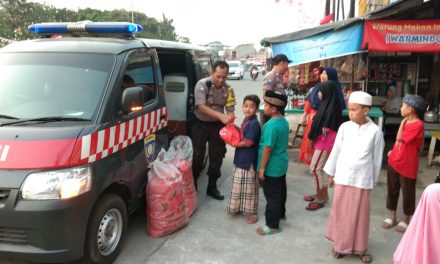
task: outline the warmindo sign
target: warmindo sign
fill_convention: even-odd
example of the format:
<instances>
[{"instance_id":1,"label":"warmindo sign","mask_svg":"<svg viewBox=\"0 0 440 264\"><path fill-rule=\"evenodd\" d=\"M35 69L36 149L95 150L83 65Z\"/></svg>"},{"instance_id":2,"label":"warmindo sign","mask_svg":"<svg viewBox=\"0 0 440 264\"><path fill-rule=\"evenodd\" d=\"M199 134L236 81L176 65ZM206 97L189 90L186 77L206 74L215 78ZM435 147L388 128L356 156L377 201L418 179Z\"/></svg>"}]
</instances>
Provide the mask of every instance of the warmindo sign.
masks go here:
<instances>
[{"instance_id":1,"label":"warmindo sign","mask_svg":"<svg viewBox=\"0 0 440 264\"><path fill-rule=\"evenodd\" d=\"M373 51L398 52L440 52L440 20L399 20L395 21L387 20L377 20L373 21L365 21L364 25L363 38L361 48Z\"/></svg>"}]
</instances>

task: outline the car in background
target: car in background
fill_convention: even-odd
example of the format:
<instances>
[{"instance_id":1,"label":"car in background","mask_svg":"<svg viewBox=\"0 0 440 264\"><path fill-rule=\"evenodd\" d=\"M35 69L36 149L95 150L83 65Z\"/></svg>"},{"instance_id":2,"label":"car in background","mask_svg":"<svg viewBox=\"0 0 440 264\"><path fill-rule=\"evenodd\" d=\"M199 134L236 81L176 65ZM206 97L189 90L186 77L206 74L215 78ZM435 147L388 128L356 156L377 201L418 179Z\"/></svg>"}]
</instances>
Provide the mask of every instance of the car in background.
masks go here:
<instances>
[{"instance_id":1,"label":"car in background","mask_svg":"<svg viewBox=\"0 0 440 264\"><path fill-rule=\"evenodd\" d=\"M241 61L235 60L233 61L227 61L229 68L228 79L236 79L238 80L243 79L244 75L244 67Z\"/></svg>"}]
</instances>

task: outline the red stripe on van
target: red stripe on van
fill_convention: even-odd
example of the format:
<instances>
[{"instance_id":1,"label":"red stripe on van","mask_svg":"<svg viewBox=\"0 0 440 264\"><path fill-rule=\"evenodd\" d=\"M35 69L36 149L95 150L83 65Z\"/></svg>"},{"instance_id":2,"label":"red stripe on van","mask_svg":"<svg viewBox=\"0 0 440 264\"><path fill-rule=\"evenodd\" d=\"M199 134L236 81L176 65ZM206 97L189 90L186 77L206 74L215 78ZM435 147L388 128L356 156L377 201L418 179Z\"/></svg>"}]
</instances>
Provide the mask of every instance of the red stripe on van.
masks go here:
<instances>
[{"instance_id":1,"label":"red stripe on van","mask_svg":"<svg viewBox=\"0 0 440 264\"><path fill-rule=\"evenodd\" d=\"M57 167L64 167L68 166L75 143L76 139L63 139L61 140L29 141L0 141L0 144L4 150L4 146L9 146L8 152L5 159L0 162L0 169L45 169Z\"/></svg>"}]
</instances>

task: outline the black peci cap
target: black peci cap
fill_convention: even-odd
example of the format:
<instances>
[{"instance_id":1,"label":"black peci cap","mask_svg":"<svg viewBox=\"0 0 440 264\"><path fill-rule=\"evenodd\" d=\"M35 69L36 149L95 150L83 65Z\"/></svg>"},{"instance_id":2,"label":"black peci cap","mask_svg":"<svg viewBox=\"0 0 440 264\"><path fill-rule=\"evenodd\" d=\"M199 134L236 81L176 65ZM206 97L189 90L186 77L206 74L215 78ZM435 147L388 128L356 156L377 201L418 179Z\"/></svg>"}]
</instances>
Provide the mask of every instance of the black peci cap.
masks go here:
<instances>
[{"instance_id":1,"label":"black peci cap","mask_svg":"<svg viewBox=\"0 0 440 264\"><path fill-rule=\"evenodd\" d=\"M288 57L284 54L279 54L275 56L272 59L273 64L275 65L281 62L288 62L288 63L292 62L292 61L288 59Z\"/></svg>"},{"instance_id":2,"label":"black peci cap","mask_svg":"<svg viewBox=\"0 0 440 264\"><path fill-rule=\"evenodd\" d=\"M287 103L287 96L279 92L274 91L270 90L267 90L263 98L265 102L266 102L272 105L277 106L285 107Z\"/></svg>"}]
</instances>

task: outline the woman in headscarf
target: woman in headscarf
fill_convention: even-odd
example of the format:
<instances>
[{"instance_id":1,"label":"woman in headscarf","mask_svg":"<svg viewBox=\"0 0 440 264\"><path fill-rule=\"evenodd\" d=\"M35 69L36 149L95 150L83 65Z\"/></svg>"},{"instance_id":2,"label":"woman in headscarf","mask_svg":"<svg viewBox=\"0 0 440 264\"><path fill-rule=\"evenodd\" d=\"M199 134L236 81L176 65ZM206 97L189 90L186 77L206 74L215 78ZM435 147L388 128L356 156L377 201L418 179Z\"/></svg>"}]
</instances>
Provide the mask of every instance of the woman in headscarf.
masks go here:
<instances>
[{"instance_id":1,"label":"woman in headscarf","mask_svg":"<svg viewBox=\"0 0 440 264\"><path fill-rule=\"evenodd\" d=\"M304 113L301 119L301 124L303 127L303 137L300 148L299 155L299 160L305 164L310 165L314 150L310 144L307 136L310 130L312 123L313 118L320 105L320 101L318 95L319 86L320 82L320 75L322 72L322 67L318 67L313 69L313 74L317 82L315 86L311 88L306 97L306 101L304 109ZM314 195L308 195L303 198L307 201L311 201L314 199Z\"/></svg>"},{"instance_id":2,"label":"woman in headscarf","mask_svg":"<svg viewBox=\"0 0 440 264\"><path fill-rule=\"evenodd\" d=\"M419 264L440 263L440 252L438 249L440 242L440 236L437 235L440 233L440 184L431 184L424 191L417 207L410 223L395 252L393 258L395 264Z\"/></svg>"},{"instance_id":3,"label":"woman in headscarf","mask_svg":"<svg viewBox=\"0 0 440 264\"><path fill-rule=\"evenodd\" d=\"M314 118L308 137L312 144L313 144L314 152L310 166L310 171L314 176L316 187L316 198L310 202L306 209L311 210L316 210L323 207L328 199L328 191L327 174L322 170L333 146L336 136L337 131L342 122L342 108L339 93L340 90L334 81L328 80L327 70L324 70L321 74L321 84L318 93L321 100L320 106Z\"/></svg>"},{"instance_id":4,"label":"woman in headscarf","mask_svg":"<svg viewBox=\"0 0 440 264\"><path fill-rule=\"evenodd\" d=\"M337 72L335 68L331 67L324 67L323 73L324 72L325 72L327 76L327 79L334 82L337 88L337 92L339 103L340 101L341 108L342 110L346 109L346 104L345 102L343 93L340 82L339 81Z\"/></svg>"},{"instance_id":5,"label":"woman in headscarf","mask_svg":"<svg viewBox=\"0 0 440 264\"><path fill-rule=\"evenodd\" d=\"M402 105L402 99L401 97L397 95L397 90L396 86L392 86L392 85L388 87L387 96L387 101L383 109L384 111L385 112L391 114L399 114L400 112L400 108Z\"/></svg>"},{"instance_id":6,"label":"woman in headscarf","mask_svg":"<svg viewBox=\"0 0 440 264\"><path fill-rule=\"evenodd\" d=\"M336 69L330 67L318 68L314 68L313 73L318 76L320 81L319 83L312 88L307 96L307 99L302 120L302 125L305 127L303 135L304 135L301 145L299 155L299 160L305 164L310 165L314 152L315 151L307 136L309 133L313 120L313 118L318 110L321 103L318 94L320 82L327 81L329 80L333 82L336 87L337 97L342 110L346 108L344 97L338 77ZM310 195L305 195L303 200L311 202L317 197L314 193Z\"/></svg>"}]
</instances>

